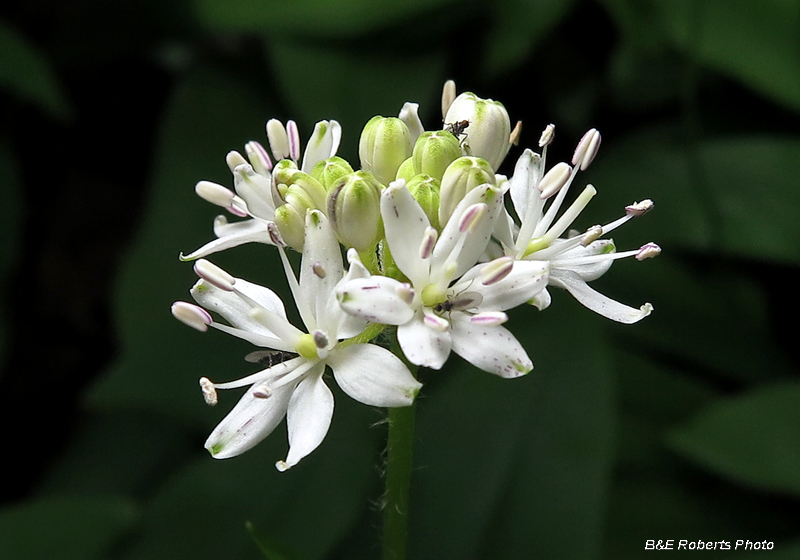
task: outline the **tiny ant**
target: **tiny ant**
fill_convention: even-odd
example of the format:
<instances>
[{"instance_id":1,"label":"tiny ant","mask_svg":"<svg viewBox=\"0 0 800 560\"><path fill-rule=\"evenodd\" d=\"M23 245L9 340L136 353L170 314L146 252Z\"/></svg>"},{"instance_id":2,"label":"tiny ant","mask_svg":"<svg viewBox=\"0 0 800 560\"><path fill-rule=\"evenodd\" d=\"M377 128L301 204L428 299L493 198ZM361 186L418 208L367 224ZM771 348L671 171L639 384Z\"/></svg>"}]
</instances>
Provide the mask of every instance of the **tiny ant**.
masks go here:
<instances>
[{"instance_id":1,"label":"tiny ant","mask_svg":"<svg viewBox=\"0 0 800 560\"><path fill-rule=\"evenodd\" d=\"M298 354L292 352L277 350L260 350L249 353L244 357L247 362L258 364L269 368L294 358L298 356Z\"/></svg>"}]
</instances>

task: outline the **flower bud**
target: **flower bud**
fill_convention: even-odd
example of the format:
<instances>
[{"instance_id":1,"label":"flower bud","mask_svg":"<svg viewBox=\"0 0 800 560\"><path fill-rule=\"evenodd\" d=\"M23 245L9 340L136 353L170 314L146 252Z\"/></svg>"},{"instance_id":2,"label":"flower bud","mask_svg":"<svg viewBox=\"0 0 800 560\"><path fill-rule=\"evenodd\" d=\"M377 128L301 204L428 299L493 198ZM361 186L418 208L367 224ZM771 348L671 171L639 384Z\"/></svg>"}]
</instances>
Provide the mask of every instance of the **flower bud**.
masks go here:
<instances>
[{"instance_id":1,"label":"flower bud","mask_svg":"<svg viewBox=\"0 0 800 560\"><path fill-rule=\"evenodd\" d=\"M299 252L303 250L305 231L305 217L308 209L318 209L314 202L305 190L297 185L286 186L280 185L285 203L276 209L274 221L283 240L286 244Z\"/></svg>"},{"instance_id":2,"label":"flower bud","mask_svg":"<svg viewBox=\"0 0 800 560\"><path fill-rule=\"evenodd\" d=\"M481 185L488 183L495 185L496 181L494 171L487 161L477 157L465 156L457 159L450 164L444 174L441 184L441 200L438 213L439 223L445 224L455 208L468 192Z\"/></svg>"},{"instance_id":3,"label":"flower bud","mask_svg":"<svg viewBox=\"0 0 800 560\"><path fill-rule=\"evenodd\" d=\"M398 169L397 174L394 180L404 179L402 180L408 181L415 176L413 158L409 157L404 161Z\"/></svg>"},{"instance_id":4,"label":"flower bud","mask_svg":"<svg viewBox=\"0 0 800 560\"><path fill-rule=\"evenodd\" d=\"M347 247L352 247L359 251L364 251L374 247L382 235L382 226L380 210L381 185L371 173L362 170L341 178L328 194L327 213L331 224L341 243Z\"/></svg>"},{"instance_id":5,"label":"flower bud","mask_svg":"<svg viewBox=\"0 0 800 560\"><path fill-rule=\"evenodd\" d=\"M423 174L419 174L408 180L406 184L407 189L423 209L429 220L432 227L438 230L440 227L439 215L440 193L440 182L436 179L428 175Z\"/></svg>"},{"instance_id":6,"label":"flower bud","mask_svg":"<svg viewBox=\"0 0 800 560\"><path fill-rule=\"evenodd\" d=\"M412 149L411 134L407 126L400 118L375 116L365 126L362 132L359 144L359 153L362 169L371 172L380 183L387 185L394 179L401 164L411 155Z\"/></svg>"},{"instance_id":7,"label":"flower bud","mask_svg":"<svg viewBox=\"0 0 800 560\"><path fill-rule=\"evenodd\" d=\"M320 183L326 192L330 192L331 189L341 178L354 172L354 171L348 162L342 158L337 156L333 156L316 164L311 172L311 176Z\"/></svg>"},{"instance_id":8,"label":"flower bud","mask_svg":"<svg viewBox=\"0 0 800 560\"><path fill-rule=\"evenodd\" d=\"M424 173L441 181L447 167L456 159L462 155L460 143L453 134L447 131L428 131L421 135L414 147L412 155L415 175Z\"/></svg>"},{"instance_id":9,"label":"flower bud","mask_svg":"<svg viewBox=\"0 0 800 560\"><path fill-rule=\"evenodd\" d=\"M273 168L273 180L278 187L278 191L285 200L286 187L296 187L303 190L306 194L313 202L313 208L322 209L325 207L326 191L320 183L310 175L297 169L293 162L286 160L282 160Z\"/></svg>"},{"instance_id":10,"label":"flower bud","mask_svg":"<svg viewBox=\"0 0 800 560\"><path fill-rule=\"evenodd\" d=\"M511 125L507 111L501 103L488 99L484 100L469 91L459 95L450 106L445 117L445 123L459 123L466 120L470 123L463 132L466 137L465 144L468 154L486 159L494 170L498 169L510 148Z\"/></svg>"}]
</instances>

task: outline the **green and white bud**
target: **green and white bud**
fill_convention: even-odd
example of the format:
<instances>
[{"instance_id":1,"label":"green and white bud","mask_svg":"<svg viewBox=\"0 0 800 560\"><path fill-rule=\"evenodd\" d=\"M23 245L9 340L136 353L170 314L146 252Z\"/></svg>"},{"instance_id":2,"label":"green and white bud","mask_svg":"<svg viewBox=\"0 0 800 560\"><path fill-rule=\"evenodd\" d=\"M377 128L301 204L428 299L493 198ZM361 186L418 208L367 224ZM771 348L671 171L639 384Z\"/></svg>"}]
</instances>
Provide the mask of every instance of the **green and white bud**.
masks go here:
<instances>
[{"instance_id":1,"label":"green and white bud","mask_svg":"<svg viewBox=\"0 0 800 560\"><path fill-rule=\"evenodd\" d=\"M328 193L332 188L341 178L354 172L354 171L348 162L342 158L337 156L333 156L316 164L311 172L311 176L320 183Z\"/></svg>"},{"instance_id":2,"label":"green and white bud","mask_svg":"<svg viewBox=\"0 0 800 560\"><path fill-rule=\"evenodd\" d=\"M395 179L397 180L402 179L408 181L412 179L416 175L414 171L414 165L413 158L409 157L404 161L398 169L397 174Z\"/></svg>"},{"instance_id":3,"label":"green and white bud","mask_svg":"<svg viewBox=\"0 0 800 560\"><path fill-rule=\"evenodd\" d=\"M415 144L412 155L415 175L422 173L441 180L447 167L456 159L462 155L461 145L456 137L450 132L443 130L439 131L429 131L422 134Z\"/></svg>"},{"instance_id":4,"label":"green and white bud","mask_svg":"<svg viewBox=\"0 0 800 560\"><path fill-rule=\"evenodd\" d=\"M441 200L438 213L438 222L445 225L456 207L468 192L477 187L487 183L495 185L496 179L493 169L487 161L481 158L469 156L465 156L457 159L447 167L441 182Z\"/></svg>"},{"instance_id":5,"label":"green and white bud","mask_svg":"<svg viewBox=\"0 0 800 560\"><path fill-rule=\"evenodd\" d=\"M423 174L419 174L407 181L406 186L410 193L421 206L428 218L432 227L440 229L439 211L440 197L440 181L428 175Z\"/></svg>"},{"instance_id":6,"label":"green and white bud","mask_svg":"<svg viewBox=\"0 0 800 560\"><path fill-rule=\"evenodd\" d=\"M410 131L401 118L376 116L369 120L363 129L359 144L359 155L362 169L371 172L380 183L387 185L395 179L399 167L412 153L412 139Z\"/></svg>"},{"instance_id":7,"label":"green and white bud","mask_svg":"<svg viewBox=\"0 0 800 560\"><path fill-rule=\"evenodd\" d=\"M274 222L277 226L281 236L286 244L299 252L303 250L305 231L305 217L308 210L318 209L314 201L305 189L297 185L279 185L283 199L287 202L276 209Z\"/></svg>"},{"instance_id":8,"label":"green and white bud","mask_svg":"<svg viewBox=\"0 0 800 560\"><path fill-rule=\"evenodd\" d=\"M502 103L487 99L482 99L470 92L464 92L457 97L450 106L445 117L445 123L451 125L465 121L470 124L463 131L465 138L465 146L469 154L487 160L494 170L498 169L510 148L511 123L508 114Z\"/></svg>"},{"instance_id":9,"label":"green and white bud","mask_svg":"<svg viewBox=\"0 0 800 560\"><path fill-rule=\"evenodd\" d=\"M288 187L296 187L303 190L306 194L313 202L315 209L324 209L326 200L326 191L320 183L310 175L297 169L296 164L288 160L282 160L275 165L272 177L278 191L282 198L288 202L286 198L286 194Z\"/></svg>"},{"instance_id":10,"label":"green and white bud","mask_svg":"<svg viewBox=\"0 0 800 560\"><path fill-rule=\"evenodd\" d=\"M371 173L361 170L341 178L328 194L327 207L327 213L330 223L341 243L347 247L352 247L361 252L375 247L382 235L382 224L380 210L380 202L382 186Z\"/></svg>"}]
</instances>

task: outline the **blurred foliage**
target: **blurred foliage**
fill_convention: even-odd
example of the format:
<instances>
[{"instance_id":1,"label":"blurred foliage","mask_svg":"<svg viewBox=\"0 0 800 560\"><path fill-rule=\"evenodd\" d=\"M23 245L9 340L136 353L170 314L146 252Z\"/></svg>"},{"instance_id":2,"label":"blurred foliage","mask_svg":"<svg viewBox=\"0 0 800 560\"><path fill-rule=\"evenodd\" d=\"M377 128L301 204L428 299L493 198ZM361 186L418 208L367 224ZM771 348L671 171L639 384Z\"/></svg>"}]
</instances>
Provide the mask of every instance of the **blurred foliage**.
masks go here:
<instances>
[{"instance_id":1,"label":"blurred foliage","mask_svg":"<svg viewBox=\"0 0 800 560\"><path fill-rule=\"evenodd\" d=\"M225 394L216 410L204 406L195 382L201 374L221 380L246 374L248 345L216 333L201 335L172 320L167 308L193 285L192 268L176 258L210 239L214 210L191 193L198 179L230 182L223 156L251 139L263 140L267 118L295 119L306 137L317 119L334 118L343 124L342 156L354 159L360 127L373 114L395 115L405 100L416 101L428 129L438 126L440 85L448 78L484 97L498 98L525 127L521 147L534 146L547 122L558 126L549 161L567 159L583 131L595 125L605 134L601 154L582 178L600 190L579 226L613 220L632 200L654 199L656 210L619 230L614 240L623 249L656 240L665 252L653 262L620 262L594 284L605 293L635 306L650 300L656 312L635 327L611 324L559 292L547 311L515 310L509 324L535 360L534 373L511 383L474 370L455 358L442 372L423 372L425 387L419 399L411 527L411 558L640 559L646 539L773 541L772 559L800 555L800 355L791 328L800 260L800 190L796 169L800 154L800 2L793 0L501 0L327 1L185 0L176 3L37 0L4 8L0 17L0 182L5 214L0 245L0 356L7 399L1 419L17 433L0 514L0 557L10 559L324 559L378 558L384 411L362 406L338 392L332 430L318 451L286 474L272 466L287 450L281 431L234 461L212 461L201 447L205 436L236 399ZM246 246L218 256L219 265L287 295L282 273L266 247ZM755 558L734 550L714 557Z\"/></svg>"}]
</instances>

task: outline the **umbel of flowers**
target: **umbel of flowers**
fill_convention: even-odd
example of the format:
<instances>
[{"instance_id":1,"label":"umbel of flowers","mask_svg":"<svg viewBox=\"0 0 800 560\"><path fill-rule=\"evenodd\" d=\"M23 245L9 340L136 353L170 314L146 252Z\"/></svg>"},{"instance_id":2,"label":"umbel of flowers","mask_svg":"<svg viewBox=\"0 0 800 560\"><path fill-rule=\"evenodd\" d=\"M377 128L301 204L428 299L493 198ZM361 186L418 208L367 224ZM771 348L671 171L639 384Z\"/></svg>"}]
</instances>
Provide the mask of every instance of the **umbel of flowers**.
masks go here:
<instances>
[{"instance_id":1,"label":"umbel of flowers","mask_svg":"<svg viewBox=\"0 0 800 560\"><path fill-rule=\"evenodd\" d=\"M233 176L233 188L201 180L195 190L200 197L226 210L235 220L220 214L214 221L215 239L181 259L193 262L199 280L190 291L195 303L175 302L173 316L202 332L212 328L244 339L261 349L247 356L260 370L239 380L217 383L204 376L199 382L208 405L217 404L217 390L247 387L245 394L207 439L205 446L216 459L236 456L263 440L287 417L289 455L276 466L285 471L315 449L326 435L333 415L333 395L324 378L328 368L345 394L369 406L400 407L411 405L421 386L405 363L440 370L453 352L482 370L507 378L523 377L534 367L524 346L507 327L507 310L524 304L542 311L551 304L549 286L565 289L590 310L622 323L634 323L653 311L649 302L636 309L596 292L588 283L605 273L616 259L631 257L641 261L661 252L653 242L632 250L618 251L607 233L652 209L652 201L632 202L615 221L578 230L571 227L597 191L589 184L567 203L567 195L580 169L585 171L599 151L601 134L592 128L578 143L571 161L546 167L546 151L554 136L554 126L548 126L538 141L539 152L524 149L509 178L496 172L522 130L519 124L513 129L503 104L468 93L456 94L454 82L446 83L442 99L442 125L426 131L414 103L405 103L397 117L373 117L360 133L358 165L336 156L343 131L336 121L319 121L303 150L296 124L270 120L266 127L269 150L254 140L245 145L244 155L232 150L225 159ZM250 242L264 243L281 262L303 326L289 324L282 301L272 290L231 275L205 259L214 253ZM298 274L294 272L285 253L288 247L303 254ZM395 337L402 357L380 344L388 333Z\"/></svg>"}]
</instances>

